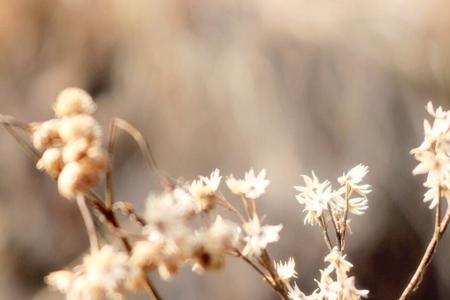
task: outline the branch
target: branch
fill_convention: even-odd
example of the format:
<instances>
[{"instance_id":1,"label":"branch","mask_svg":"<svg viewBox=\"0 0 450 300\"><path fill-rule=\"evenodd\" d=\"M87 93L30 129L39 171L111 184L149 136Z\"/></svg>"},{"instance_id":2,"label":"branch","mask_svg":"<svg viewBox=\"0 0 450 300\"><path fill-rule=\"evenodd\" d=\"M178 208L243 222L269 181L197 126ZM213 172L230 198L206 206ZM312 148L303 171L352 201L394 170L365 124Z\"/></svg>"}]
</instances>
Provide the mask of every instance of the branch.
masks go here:
<instances>
[{"instance_id":1,"label":"branch","mask_svg":"<svg viewBox=\"0 0 450 300\"><path fill-rule=\"evenodd\" d=\"M421 283L424 275L432 260L435 253L436 253L437 247L449 223L450 219L450 205L447 209L447 211L442 221L439 220L440 214L440 210L439 205L436 209L436 220L434 232L432 238L429 243L426 250L424 255L421 260L420 263L410 281L400 297L399 300L404 300L408 298L413 293L417 290Z\"/></svg>"}]
</instances>

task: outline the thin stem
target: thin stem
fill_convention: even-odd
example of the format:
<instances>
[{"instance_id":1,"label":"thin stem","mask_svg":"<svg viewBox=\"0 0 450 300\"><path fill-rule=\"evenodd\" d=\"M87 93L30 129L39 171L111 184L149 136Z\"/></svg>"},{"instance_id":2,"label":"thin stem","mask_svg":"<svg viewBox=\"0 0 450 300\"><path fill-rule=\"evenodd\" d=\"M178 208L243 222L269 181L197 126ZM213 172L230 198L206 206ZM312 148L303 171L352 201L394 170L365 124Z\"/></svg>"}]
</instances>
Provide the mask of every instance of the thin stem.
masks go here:
<instances>
[{"instance_id":1,"label":"thin stem","mask_svg":"<svg viewBox=\"0 0 450 300\"><path fill-rule=\"evenodd\" d=\"M447 208L447 211L442 221L440 223L440 210L438 206L436 209L435 221L436 221L433 235L428 245L424 255L421 260L420 263L410 281L400 297L399 300L404 300L408 298L411 294L417 290L421 283L424 275L427 269L430 264L437 249L438 244L440 241L447 227L450 220L450 207Z\"/></svg>"},{"instance_id":2,"label":"thin stem","mask_svg":"<svg viewBox=\"0 0 450 300\"><path fill-rule=\"evenodd\" d=\"M332 245L328 232L328 227L325 221L323 216L322 215L319 219L321 227L323 232L324 240L326 244L330 251L332 250Z\"/></svg>"},{"instance_id":3,"label":"thin stem","mask_svg":"<svg viewBox=\"0 0 450 300\"><path fill-rule=\"evenodd\" d=\"M346 183L345 186L345 208L343 222L341 230L342 228L342 230L340 238L340 248L343 249L345 242L346 231L347 227L347 223L349 207L349 203L350 191L348 183Z\"/></svg>"},{"instance_id":4,"label":"thin stem","mask_svg":"<svg viewBox=\"0 0 450 300\"><path fill-rule=\"evenodd\" d=\"M243 196L241 197L245 211L248 218L249 220L251 217L251 215L249 207L248 200L245 196Z\"/></svg>"},{"instance_id":5,"label":"thin stem","mask_svg":"<svg viewBox=\"0 0 450 300\"><path fill-rule=\"evenodd\" d=\"M12 125L11 124L2 122L2 124L7 131L18 143L25 151L32 161L35 163L40 159L41 154L27 141L14 130Z\"/></svg>"},{"instance_id":6,"label":"thin stem","mask_svg":"<svg viewBox=\"0 0 450 300\"><path fill-rule=\"evenodd\" d=\"M341 235L338 222L337 221L334 215L331 205L329 203L327 204L329 213L332 221L333 226L335 230L336 238L337 242L337 246L340 252L341 250Z\"/></svg>"},{"instance_id":7,"label":"thin stem","mask_svg":"<svg viewBox=\"0 0 450 300\"><path fill-rule=\"evenodd\" d=\"M257 217L257 211L256 200L254 197L252 200L251 198L252 209L252 213L253 217Z\"/></svg>"},{"instance_id":8,"label":"thin stem","mask_svg":"<svg viewBox=\"0 0 450 300\"><path fill-rule=\"evenodd\" d=\"M79 194L76 199L83 219L86 227L89 238L91 250L91 252L94 252L99 250L99 246L95 225L89 210L86 204L85 197L81 194Z\"/></svg>"},{"instance_id":9,"label":"thin stem","mask_svg":"<svg viewBox=\"0 0 450 300\"><path fill-rule=\"evenodd\" d=\"M273 262L267 249L264 249L261 256L262 263L270 274L274 282L276 289L279 293L282 299L288 300L289 299L288 294L285 289L284 286L278 277L277 272L274 266L273 267Z\"/></svg>"},{"instance_id":10,"label":"thin stem","mask_svg":"<svg viewBox=\"0 0 450 300\"><path fill-rule=\"evenodd\" d=\"M164 174L160 171L157 165L151 150L150 146L145 139L141 132L134 127L129 123L124 120L119 118L113 119L111 127L115 127L119 128L123 130L127 133L135 140L138 145L150 170L154 171L159 178L162 186L169 190L173 190L175 180Z\"/></svg>"},{"instance_id":11,"label":"thin stem","mask_svg":"<svg viewBox=\"0 0 450 300\"><path fill-rule=\"evenodd\" d=\"M116 128L114 120L113 120L109 128L108 139L107 149L108 153L108 169L106 173L106 184L105 199L106 207L111 208L113 204L114 200L113 177L113 162L114 154L115 136Z\"/></svg>"},{"instance_id":12,"label":"thin stem","mask_svg":"<svg viewBox=\"0 0 450 300\"><path fill-rule=\"evenodd\" d=\"M235 208L221 193L218 193L217 196L219 204L223 206L225 208L234 213L238 216L242 223L245 223L246 221L242 214L241 215L240 211Z\"/></svg>"},{"instance_id":13,"label":"thin stem","mask_svg":"<svg viewBox=\"0 0 450 300\"><path fill-rule=\"evenodd\" d=\"M145 276L145 283L144 287L149 295L153 295L156 300L162 300L162 298L158 291L151 280L147 277L149 276Z\"/></svg>"},{"instance_id":14,"label":"thin stem","mask_svg":"<svg viewBox=\"0 0 450 300\"><path fill-rule=\"evenodd\" d=\"M3 125L7 125L9 126L18 128L28 133L31 133L31 129L29 124L26 123L18 120L14 117L6 115L1 115L0 113L0 123Z\"/></svg>"},{"instance_id":15,"label":"thin stem","mask_svg":"<svg viewBox=\"0 0 450 300\"><path fill-rule=\"evenodd\" d=\"M257 272L263 277L264 281L266 281L271 287L275 289L275 286L272 280L254 263L248 258L241 253L238 249L234 249L234 252L231 254L239 258L240 258L249 265Z\"/></svg>"}]
</instances>

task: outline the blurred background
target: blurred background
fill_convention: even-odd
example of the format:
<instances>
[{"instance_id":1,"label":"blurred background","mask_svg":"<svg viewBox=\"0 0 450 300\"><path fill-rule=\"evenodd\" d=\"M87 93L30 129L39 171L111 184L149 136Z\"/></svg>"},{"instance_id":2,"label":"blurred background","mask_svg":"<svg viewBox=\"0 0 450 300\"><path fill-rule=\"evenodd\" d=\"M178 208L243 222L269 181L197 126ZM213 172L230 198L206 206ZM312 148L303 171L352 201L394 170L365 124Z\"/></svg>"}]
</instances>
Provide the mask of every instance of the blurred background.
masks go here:
<instances>
[{"instance_id":1,"label":"blurred background","mask_svg":"<svg viewBox=\"0 0 450 300\"><path fill-rule=\"evenodd\" d=\"M429 99L450 109L450 3L444 0L317 1L299 0L272 1L268 0L130 0L0 0L0 112L28 121L42 121L52 117L51 105L59 91L68 86L79 86L92 93L99 107L97 117L105 128L112 117L123 117L141 130L151 145L160 167L175 177L192 179L199 174L209 174L216 166L225 174L241 175L251 167L267 169L271 183L268 194L258 201L268 223L284 225L280 242L272 251L276 259L295 257L299 274L298 284L305 291L312 292L326 253L320 229L303 226L302 209L295 200L293 186L301 183L300 174L309 174L313 168L319 178L333 180L360 162L371 166L368 181L373 187L368 214L353 219L353 233L348 243L348 259L353 262L358 287L370 289L370 299L396 299L415 268L432 233L433 215L422 202L422 177L414 178L410 173L416 163L408 151L422 142L424 106ZM76 205L58 197L53 181L37 171L20 148L3 129L0 136L0 299L58 300L62 295L46 290L42 278L49 272L66 266L77 260L89 243ZM202 277L185 270L169 283L156 281L166 299L278 299L252 270L233 259L228 259L226 271ZM131 138L120 136L114 170L117 196L142 208L147 194L160 188L145 167ZM450 299L450 239L447 235L443 240L437 255L414 299Z\"/></svg>"}]
</instances>

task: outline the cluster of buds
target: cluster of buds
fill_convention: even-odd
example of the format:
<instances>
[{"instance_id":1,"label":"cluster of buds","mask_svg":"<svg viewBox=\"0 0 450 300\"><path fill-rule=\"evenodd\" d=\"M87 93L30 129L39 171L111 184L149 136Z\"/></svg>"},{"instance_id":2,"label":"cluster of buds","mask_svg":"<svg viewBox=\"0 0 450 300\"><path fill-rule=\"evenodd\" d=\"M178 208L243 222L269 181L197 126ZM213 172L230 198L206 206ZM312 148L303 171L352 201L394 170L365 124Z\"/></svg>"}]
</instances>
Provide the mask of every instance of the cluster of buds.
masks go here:
<instances>
[{"instance_id":1,"label":"cluster of buds","mask_svg":"<svg viewBox=\"0 0 450 300\"><path fill-rule=\"evenodd\" d=\"M57 180L59 193L67 198L72 199L96 186L100 180L107 167L107 159L101 145L101 129L97 122L92 116L96 109L96 105L89 94L79 88L69 88L64 90L59 94L53 107L56 118L40 123L32 123L32 138L34 147L43 153L37 164L37 168L46 172Z\"/></svg>"},{"instance_id":2,"label":"cluster of buds","mask_svg":"<svg viewBox=\"0 0 450 300\"><path fill-rule=\"evenodd\" d=\"M428 190L424 196L424 202L430 202L430 209L435 208L438 204L441 196L450 201L450 111L444 111L442 107L434 108L430 101L426 107L427 112L434 118L432 126L427 120L424 120L424 127L425 135L424 140L420 146L410 151L420 163L413 171L413 175L423 174L427 174L427 178L424 185Z\"/></svg>"}]
</instances>

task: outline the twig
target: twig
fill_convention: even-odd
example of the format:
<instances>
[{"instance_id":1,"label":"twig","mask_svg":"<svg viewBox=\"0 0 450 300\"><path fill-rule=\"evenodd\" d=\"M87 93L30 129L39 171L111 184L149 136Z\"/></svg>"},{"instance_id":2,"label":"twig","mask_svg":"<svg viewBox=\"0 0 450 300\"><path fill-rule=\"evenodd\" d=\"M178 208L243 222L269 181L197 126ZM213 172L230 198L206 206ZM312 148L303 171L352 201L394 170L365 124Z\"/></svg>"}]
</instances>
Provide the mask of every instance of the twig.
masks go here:
<instances>
[{"instance_id":1,"label":"twig","mask_svg":"<svg viewBox=\"0 0 450 300\"><path fill-rule=\"evenodd\" d=\"M261 259L265 267L270 274L275 284L276 289L279 293L282 299L287 300L289 299L288 293L286 291L284 287L284 284L279 280L276 269L273 265L273 262L267 249L264 249L261 256Z\"/></svg>"},{"instance_id":2,"label":"twig","mask_svg":"<svg viewBox=\"0 0 450 300\"><path fill-rule=\"evenodd\" d=\"M323 216L322 215L319 219L321 227L323 232L324 240L326 244L330 251L332 250L332 245L328 232L328 227L325 221Z\"/></svg>"},{"instance_id":3,"label":"twig","mask_svg":"<svg viewBox=\"0 0 450 300\"><path fill-rule=\"evenodd\" d=\"M173 190L175 180L164 174L160 171L157 165L149 145L140 131L124 120L119 118L114 118L110 128L119 128L127 133L135 140L138 145L150 170L154 171L159 178L162 186L169 190ZM111 129L110 133L114 134L116 129ZM113 147L114 143L113 143L108 147ZM114 138L113 142L116 140Z\"/></svg>"},{"instance_id":4,"label":"twig","mask_svg":"<svg viewBox=\"0 0 450 300\"><path fill-rule=\"evenodd\" d=\"M333 226L335 230L336 238L337 242L337 246L340 252L341 250L341 233L338 222L337 221L335 218L331 205L329 203L327 204L329 213L332 221Z\"/></svg>"},{"instance_id":5,"label":"twig","mask_svg":"<svg viewBox=\"0 0 450 300\"><path fill-rule=\"evenodd\" d=\"M450 207L447 208L447 211L442 221L440 221L440 210L437 206L435 218L436 220L433 236L428 245L424 255L421 260L419 265L407 286L400 296L399 300L404 300L408 298L411 294L417 290L421 283L424 275L427 269L430 264L437 249L438 244L442 237L447 227L450 220Z\"/></svg>"},{"instance_id":6,"label":"twig","mask_svg":"<svg viewBox=\"0 0 450 300\"><path fill-rule=\"evenodd\" d=\"M264 281L266 281L271 287L275 289L275 287L274 283L258 266L245 256L237 249L234 249L234 252L230 253L233 255L238 258L240 258L245 262L248 264L257 272L263 277Z\"/></svg>"},{"instance_id":7,"label":"twig","mask_svg":"<svg viewBox=\"0 0 450 300\"><path fill-rule=\"evenodd\" d=\"M23 129L22 126L18 126L18 127L12 124L22 123L10 117L11 120L7 122L4 120L1 121L1 123L9 134L12 136L25 151L32 161L35 163L40 159L41 154L22 137L15 131L13 127L17 127L18 128ZM1 118L5 117L0 115ZM12 121L14 120L15 122Z\"/></svg>"}]
</instances>

